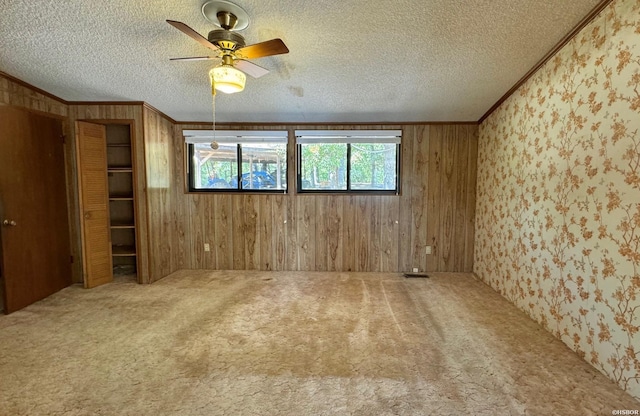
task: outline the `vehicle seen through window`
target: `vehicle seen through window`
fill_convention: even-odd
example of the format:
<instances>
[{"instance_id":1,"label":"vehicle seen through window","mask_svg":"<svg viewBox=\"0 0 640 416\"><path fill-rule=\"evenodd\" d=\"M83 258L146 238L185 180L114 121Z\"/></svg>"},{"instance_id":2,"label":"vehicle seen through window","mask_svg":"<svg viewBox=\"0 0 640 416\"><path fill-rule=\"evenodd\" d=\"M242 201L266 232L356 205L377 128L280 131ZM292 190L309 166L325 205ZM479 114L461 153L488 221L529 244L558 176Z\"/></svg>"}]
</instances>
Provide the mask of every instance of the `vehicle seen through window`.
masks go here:
<instances>
[{"instance_id":1,"label":"vehicle seen through window","mask_svg":"<svg viewBox=\"0 0 640 416\"><path fill-rule=\"evenodd\" d=\"M296 171L297 193L350 193L399 194L399 177L401 130L297 130L296 135ZM188 147L188 186L190 192L214 192L227 191L276 192L285 193L287 189L287 131L250 131L228 130L221 131L201 130L185 130L183 134Z\"/></svg>"},{"instance_id":2,"label":"vehicle seen through window","mask_svg":"<svg viewBox=\"0 0 640 416\"><path fill-rule=\"evenodd\" d=\"M287 186L287 131L216 131L214 136L213 131L191 130L182 132L188 145L189 163L189 191L249 191L286 192Z\"/></svg>"}]
</instances>

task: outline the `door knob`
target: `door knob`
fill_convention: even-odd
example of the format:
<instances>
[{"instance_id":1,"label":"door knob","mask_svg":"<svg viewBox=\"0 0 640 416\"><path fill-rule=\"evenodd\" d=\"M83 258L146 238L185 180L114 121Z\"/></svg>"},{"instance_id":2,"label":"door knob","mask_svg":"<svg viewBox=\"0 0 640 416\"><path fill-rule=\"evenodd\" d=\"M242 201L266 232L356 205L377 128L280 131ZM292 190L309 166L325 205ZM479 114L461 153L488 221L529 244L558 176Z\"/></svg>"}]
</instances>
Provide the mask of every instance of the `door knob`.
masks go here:
<instances>
[{"instance_id":1,"label":"door knob","mask_svg":"<svg viewBox=\"0 0 640 416\"><path fill-rule=\"evenodd\" d=\"M15 221L11 220L6 220L6 219L3 221L3 225L8 226L15 226L18 224Z\"/></svg>"}]
</instances>

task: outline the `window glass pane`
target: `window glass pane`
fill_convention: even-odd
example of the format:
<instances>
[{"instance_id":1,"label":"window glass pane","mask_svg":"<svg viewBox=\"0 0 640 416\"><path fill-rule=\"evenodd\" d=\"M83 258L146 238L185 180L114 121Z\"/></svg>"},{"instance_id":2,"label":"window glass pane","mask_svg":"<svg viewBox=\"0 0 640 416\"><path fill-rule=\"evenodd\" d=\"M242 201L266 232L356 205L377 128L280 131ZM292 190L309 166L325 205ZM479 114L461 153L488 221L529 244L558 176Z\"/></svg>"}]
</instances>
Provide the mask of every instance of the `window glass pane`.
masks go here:
<instances>
[{"instance_id":1,"label":"window glass pane","mask_svg":"<svg viewBox=\"0 0 640 416\"><path fill-rule=\"evenodd\" d=\"M242 171L241 189L264 190L286 190L287 184L286 179L287 175L286 168L286 143L263 143L246 143L241 145L242 162L241 173ZM238 181L236 177L232 184L237 187Z\"/></svg>"},{"instance_id":2,"label":"window glass pane","mask_svg":"<svg viewBox=\"0 0 640 416\"><path fill-rule=\"evenodd\" d=\"M387 143L368 144L362 143L354 143L350 145L351 147L351 189L356 190L395 190L397 178L397 157L396 152L397 148L397 144Z\"/></svg>"},{"instance_id":3,"label":"window glass pane","mask_svg":"<svg viewBox=\"0 0 640 416\"><path fill-rule=\"evenodd\" d=\"M301 190L347 190L347 171L347 144L342 143L332 144L301 144Z\"/></svg>"},{"instance_id":4,"label":"window glass pane","mask_svg":"<svg viewBox=\"0 0 640 416\"><path fill-rule=\"evenodd\" d=\"M192 171L194 172L193 181L193 187L196 189L237 189L237 174L238 170L237 161L237 143L220 143L217 149L212 149L210 144L198 143L200 144L193 144L193 150Z\"/></svg>"}]
</instances>

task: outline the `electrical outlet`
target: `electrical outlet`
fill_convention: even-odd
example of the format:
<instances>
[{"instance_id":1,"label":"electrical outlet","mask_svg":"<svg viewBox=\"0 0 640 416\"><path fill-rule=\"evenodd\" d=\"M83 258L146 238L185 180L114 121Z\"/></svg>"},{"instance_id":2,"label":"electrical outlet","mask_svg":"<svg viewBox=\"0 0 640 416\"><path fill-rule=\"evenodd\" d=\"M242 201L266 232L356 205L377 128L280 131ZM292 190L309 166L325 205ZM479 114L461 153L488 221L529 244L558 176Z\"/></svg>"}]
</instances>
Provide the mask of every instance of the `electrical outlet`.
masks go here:
<instances>
[{"instance_id":1,"label":"electrical outlet","mask_svg":"<svg viewBox=\"0 0 640 416\"><path fill-rule=\"evenodd\" d=\"M210 250L210 245L209 243L205 243L204 246L204 251L209 252Z\"/></svg>"},{"instance_id":2,"label":"electrical outlet","mask_svg":"<svg viewBox=\"0 0 640 416\"><path fill-rule=\"evenodd\" d=\"M425 251L426 254L428 255L432 254L432 247L430 246L426 246Z\"/></svg>"},{"instance_id":3,"label":"electrical outlet","mask_svg":"<svg viewBox=\"0 0 640 416\"><path fill-rule=\"evenodd\" d=\"M414 267L413 270L412 268L413 273L418 273L419 271L419 269Z\"/></svg>"}]
</instances>

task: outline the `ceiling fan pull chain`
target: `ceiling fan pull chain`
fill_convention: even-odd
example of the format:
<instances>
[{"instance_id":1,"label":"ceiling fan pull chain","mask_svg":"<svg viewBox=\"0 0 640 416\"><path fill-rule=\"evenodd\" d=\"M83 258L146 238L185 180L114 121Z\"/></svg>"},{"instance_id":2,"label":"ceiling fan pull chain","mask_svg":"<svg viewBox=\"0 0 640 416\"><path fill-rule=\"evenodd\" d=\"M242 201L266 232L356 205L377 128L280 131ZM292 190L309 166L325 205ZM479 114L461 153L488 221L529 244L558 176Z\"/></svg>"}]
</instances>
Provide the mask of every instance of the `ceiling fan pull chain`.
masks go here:
<instances>
[{"instance_id":1,"label":"ceiling fan pull chain","mask_svg":"<svg viewBox=\"0 0 640 416\"><path fill-rule=\"evenodd\" d=\"M218 148L218 144L215 139L216 118L215 115L216 112L215 109L216 93L215 88L213 82L212 83L212 116L213 120L212 127L212 132L213 136L211 144L211 148L215 150Z\"/></svg>"}]
</instances>

